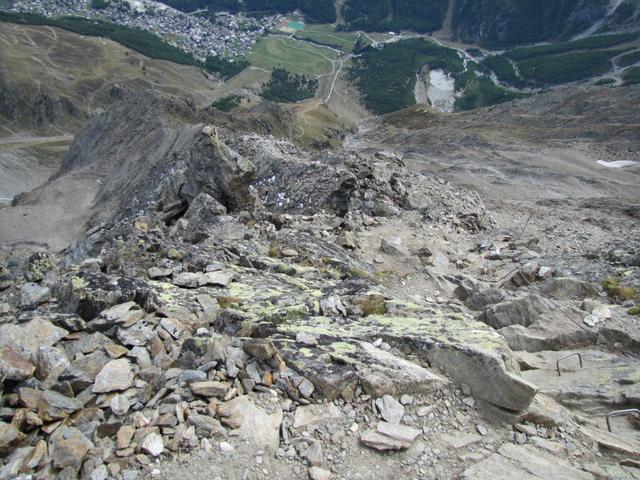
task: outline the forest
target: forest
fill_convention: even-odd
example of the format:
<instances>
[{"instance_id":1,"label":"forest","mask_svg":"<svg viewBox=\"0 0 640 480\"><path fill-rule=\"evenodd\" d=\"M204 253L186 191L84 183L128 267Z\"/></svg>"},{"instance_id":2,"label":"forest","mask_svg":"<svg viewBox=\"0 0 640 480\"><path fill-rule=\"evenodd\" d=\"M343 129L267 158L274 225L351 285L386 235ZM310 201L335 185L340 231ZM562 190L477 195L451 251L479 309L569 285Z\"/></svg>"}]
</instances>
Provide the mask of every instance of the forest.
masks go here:
<instances>
[{"instance_id":1,"label":"forest","mask_svg":"<svg viewBox=\"0 0 640 480\"><path fill-rule=\"evenodd\" d=\"M382 114L402 109L415 104L414 90L416 79L416 74L424 64L433 69L441 69L453 73L461 73L463 69L463 63L455 50L442 47L427 42L422 39L412 39L385 45L384 48L367 47L360 51L360 56L356 58L348 74L350 81L356 85L361 93L362 101L369 110L377 114Z\"/></svg>"},{"instance_id":2,"label":"forest","mask_svg":"<svg viewBox=\"0 0 640 480\"><path fill-rule=\"evenodd\" d=\"M448 0L350 0L345 3L343 12L347 30L386 31L392 31L411 30L423 33L439 30L442 26L448 7Z\"/></svg>"},{"instance_id":3,"label":"forest","mask_svg":"<svg viewBox=\"0 0 640 480\"><path fill-rule=\"evenodd\" d=\"M226 80L238 74L250 66L250 64L246 59L242 58L231 60L218 56L209 56L204 63L205 70L213 73L217 73L225 80Z\"/></svg>"},{"instance_id":4,"label":"forest","mask_svg":"<svg viewBox=\"0 0 640 480\"><path fill-rule=\"evenodd\" d=\"M261 96L265 99L276 102L287 103L294 103L314 96L318 87L318 79L309 79L305 76L291 73L284 69L280 68L274 68L270 80L262 86Z\"/></svg>"}]
</instances>

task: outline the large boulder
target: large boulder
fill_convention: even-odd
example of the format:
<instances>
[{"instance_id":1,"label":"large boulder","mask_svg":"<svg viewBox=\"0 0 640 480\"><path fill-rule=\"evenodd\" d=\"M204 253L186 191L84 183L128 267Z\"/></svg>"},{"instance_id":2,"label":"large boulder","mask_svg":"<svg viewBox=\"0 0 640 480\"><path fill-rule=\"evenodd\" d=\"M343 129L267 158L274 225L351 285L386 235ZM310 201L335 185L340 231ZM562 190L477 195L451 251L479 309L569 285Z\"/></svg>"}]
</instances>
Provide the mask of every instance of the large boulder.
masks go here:
<instances>
[{"instance_id":1,"label":"large boulder","mask_svg":"<svg viewBox=\"0 0 640 480\"><path fill-rule=\"evenodd\" d=\"M144 309L148 309L150 304L150 289L147 283L135 278L109 276L98 272L81 271L74 275L70 275L57 286L56 293L61 310L70 313L76 313L83 319L89 321L94 319L104 310L110 307L128 302L134 302Z\"/></svg>"},{"instance_id":2,"label":"large boulder","mask_svg":"<svg viewBox=\"0 0 640 480\"><path fill-rule=\"evenodd\" d=\"M200 193L193 201L185 214L184 219L188 222L186 231L183 238L188 242L197 243L208 237L207 230L209 225L215 222L219 215L223 215L227 213L227 209L215 199L207 193Z\"/></svg>"},{"instance_id":3,"label":"large boulder","mask_svg":"<svg viewBox=\"0 0 640 480\"><path fill-rule=\"evenodd\" d=\"M520 298L509 300L493 305L486 309L480 317L480 320L494 328L498 329L512 325L519 325L527 327L536 321L540 315L551 310L552 306L549 301L535 294L531 294Z\"/></svg>"}]
</instances>

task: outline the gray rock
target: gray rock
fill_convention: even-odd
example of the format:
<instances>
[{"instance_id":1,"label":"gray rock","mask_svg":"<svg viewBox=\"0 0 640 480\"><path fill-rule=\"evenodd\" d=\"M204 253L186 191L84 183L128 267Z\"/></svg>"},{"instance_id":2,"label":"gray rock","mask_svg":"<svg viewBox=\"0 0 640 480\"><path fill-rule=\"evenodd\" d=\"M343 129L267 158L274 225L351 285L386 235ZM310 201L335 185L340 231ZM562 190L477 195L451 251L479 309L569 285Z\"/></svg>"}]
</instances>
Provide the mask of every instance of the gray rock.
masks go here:
<instances>
[{"instance_id":1,"label":"gray rock","mask_svg":"<svg viewBox=\"0 0 640 480\"><path fill-rule=\"evenodd\" d=\"M10 346L6 345L1 347L0 348L0 375L7 380L13 380L20 381L25 380L33 376L36 366L29 361L28 357L18 352Z\"/></svg>"},{"instance_id":2,"label":"gray rock","mask_svg":"<svg viewBox=\"0 0 640 480\"><path fill-rule=\"evenodd\" d=\"M179 320L172 318L163 318L160 322L160 326L166 330L174 339L178 339L183 334L184 328Z\"/></svg>"},{"instance_id":3,"label":"gray rock","mask_svg":"<svg viewBox=\"0 0 640 480\"><path fill-rule=\"evenodd\" d=\"M382 417L386 421L393 424L399 424L405 412L405 407L396 400L396 399L389 395L384 395L383 397L379 398L375 401L376 406Z\"/></svg>"},{"instance_id":4,"label":"gray rock","mask_svg":"<svg viewBox=\"0 0 640 480\"><path fill-rule=\"evenodd\" d=\"M15 283L15 279L11 273L4 265L0 264L0 291L5 290L11 286Z\"/></svg>"},{"instance_id":5,"label":"gray rock","mask_svg":"<svg viewBox=\"0 0 640 480\"><path fill-rule=\"evenodd\" d=\"M325 469L321 468L317 466L313 466L308 470L310 480L331 480L332 476L331 472Z\"/></svg>"},{"instance_id":6,"label":"gray rock","mask_svg":"<svg viewBox=\"0 0 640 480\"><path fill-rule=\"evenodd\" d=\"M116 395L111 399L110 404L111 411L118 416L123 416L127 414L131 406L131 403L129 399L126 395Z\"/></svg>"},{"instance_id":7,"label":"gray rock","mask_svg":"<svg viewBox=\"0 0 640 480\"><path fill-rule=\"evenodd\" d=\"M128 470L123 470L121 474L122 476L122 480L137 480L138 478L138 471L134 470L126 469Z\"/></svg>"},{"instance_id":8,"label":"gray rock","mask_svg":"<svg viewBox=\"0 0 640 480\"><path fill-rule=\"evenodd\" d=\"M254 382L254 383L258 384L262 383L262 378L259 371L258 370L257 364L254 362L247 365L246 370L246 371L249 376Z\"/></svg>"},{"instance_id":9,"label":"gray rock","mask_svg":"<svg viewBox=\"0 0 640 480\"><path fill-rule=\"evenodd\" d=\"M582 300L586 298L599 298L603 290L591 283L578 280L572 278L562 277L549 279L543 282L541 290L545 295L558 300L569 299Z\"/></svg>"},{"instance_id":10,"label":"gray rock","mask_svg":"<svg viewBox=\"0 0 640 480\"><path fill-rule=\"evenodd\" d=\"M323 315L330 316L334 316L334 317L339 315L346 316L346 309L343 304L339 296L334 295L320 299L320 305Z\"/></svg>"},{"instance_id":11,"label":"gray rock","mask_svg":"<svg viewBox=\"0 0 640 480\"><path fill-rule=\"evenodd\" d=\"M305 457L311 466L322 466L324 463L324 456L321 443L318 441L314 441L311 445L307 450Z\"/></svg>"},{"instance_id":12,"label":"gray rock","mask_svg":"<svg viewBox=\"0 0 640 480\"><path fill-rule=\"evenodd\" d=\"M147 273L150 279L160 279L170 277L173 273L173 269L168 268L152 267L148 269Z\"/></svg>"},{"instance_id":13,"label":"gray rock","mask_svg":"<svg viewBox=\"0 0 640 480\"><path fill-rule=\"evenodd\" d=\"M42 380L46 380L49 375L53 372L57 372L61 373L64 369L70 366L70 362L65 353L59 348L48 346L44 346L39 348L33 359L33 361L36 366L36 377Z\"/></svg>"},{"instance_id":14,"label":"gray rock","mask_svg":"<svg viewBox=\"0 0 640 480\"><path fill-rule=\"evenodd\" d=\"M95 393L106 393L116 391L122 391L128 389L133 385L134 375L129 361L125 359L111 360L105 365L97 376L92 391Z\"/></svg>"},{"instance_id":15,"label":"gray rock","mask_svg":"<svg viewBox=\"0 0 640 480\"><path fill-rule=\"evenodd\" d=\"M224 398L228 391L229 385L225 383L216 381L201 381L197 382L194 382L189 385L190 390L196 395L207 397L213 397Z\"/></svg>"},{"instance_id":16,"label":"gray rock","mask_svg":"<svg viewBox=\"0 0 640 480\"><path fill-rule=\"evenodd\" d=\"M192 413L188 418L188 424L194 426L196 430L196 434L200 437L209 437L216 435L224 434L226 431L219 421L209 416Z\"/></svg>"},{"instance_id":17,"label":"gray rock","mask_svg":"<svg viewBox=\"0 0 640 480\"><path fill-rule=\"evenodd\" d=\"M489 306L502 302L505 298L505 292L496 288L491 287L489 288L480 289L472 291L470 295L465 300L465 305L470 309L478 311L482 310Z\"/></svg>"},{"instance_id":18,"label":"gray rock","mask_svg":"<svg viewBox=\"0 0 640 480\"><path fill-rule=\"evenodd\" d=\"M38 404L38 416L45 421L53 421L63 419L82 408L82 404L80 400L68 397L60 393L50 390L45 390L40 397Z\"/></svg>"},{"instance_id":19,"label":"gray rock","mask_svg":"<svg viewBox=\"0 0 640 480\"><path fill-rule=\"evenodd\" d=\"M385 253L389 255L400 256L407 256L408 252L401 248L401 244L397 238L398 241L389 240L383 239L381 242L381 250Z\"/></svg>"},{"instance_id":20,"label":"gray rock","mask_svg":"<svg viewBox=\"0 0 640 480\"><path fill-rule=\"evenodd\" d=\"M155 334L152 327L145 321L141 321L129 328L118 328L117 335L118 338L123 345L130 346L144 346L153 338Z\"/></svg>"},{"instance_id":21,"label":"gray rock","mask_svg":"<svg viewBox=\"0 0 640 480\"><path fill-rule=\"evenodd\" d=\"M479 435L463 432L454 432L450 433L444 433L440 434L437 438L439 442L443 444L446 448L454 450L458 450L477 443L482 441L482 437Z\"/></svg>"},{"instance_id":22,"label":"gray rock","mask_svg":"<svg viewBox=\"0 0 640 480\"><path fill-rule=\"evenodd\" d=\"M94 469L91 473L89 477L89 480L107 480L109 476L108 472L107 467L103 464Z\"/></svg>"},{"instance_id":23,"label":"gray rock","mask_svg":"<svg viewBox=\"0 0 640 480\"><path fill-rule=\"evenodd\" d=\"M298 386L298 389L303 397L309 399L312 395L314 391L315 387L312 382L305 378L302 381Z\"/></svg>"},{"instance_id":24,"label":"gray rock","mask_svg":"<svg viewBox=\"0 0 640 480\"><path fill-rule=\"evenodd\" d=\"M593 476L589 473L577 469L565 460L530 446L518 446L508 443L501 446L497 452L491 455L484 460L472 466L464 471L463 478L467 480L489 480L521 478L532 479L560 479L593 480Z\"/></svg>"},{"instance_id":25,"label":"gray rock","mask_svg":"<svg viewBox=\"0 0 640 480\"><path fill-rule=\"evenodd\" d=\"M93 384L98 374L109 361L109 357L102 351L96 351L86 355L82 356L72 362L70 366L61 373L58 378L59 381L65 381L70 383L75 392L78 392Z\"/></svg>"},{"instance_id":26,"label":"gray rock","mask_svg":"<svg viewBox=\"0 0 640 480\"><path fill-rule=\"evenodd\" d=\"M27 466L25 464L34 451L34 447L22 447L14 450L4 461L4 465L0 469L0 480L9 480L11 479L26 480L24 475L19 476L20 471L24 469Z\"/></svg>"},{"instance_id":27,"label":"gray rock","mask_svg":"<svg viewBox=\"0 0 640 480\"><path fill-rule=\"evenodd\" d=\"M130 311L135 310L140 310L139 306L134 302L130 301L122 304L116 305L105 310L100 313L100 317L104 318L108 323L113 324L120 324L124 322L126 318Z\"/></svg>"},{"instance_id":28,"label":"gray rock","mask_svg":"<svg viewBox=\"0 0 640 480\"><path fill-rule=\"evenodd\" d=\"M198 243L209 237L208 231L210 226L216 222L218 216L227 214L227 210L225 206L206 193L200 193L193 201L185 214L184 219L188 222L184 236L185 241L193 243Z\"/></svg>"},{"instance_id":29,"label":"gray rock","mask_svg":"<svg viewBox=\"0 0 640 480\"><path fill-rule=\"evenodd\" d=\"M203 285L204 278L203 274L199 273L187 272L183 272L173 277L172 283L177 286L185 288L197 288Z\"/></svg>"},{"instance_id":30,"label":"gray rock","mask_svg":"<svg viewBox=\"0 0 640 480\"><path fill-rule=\"evenodd\" d=\"M277 350L273 343L270 339L248 339L243 344L243 350L249 355L261 361L266 361L272 358L277 354Z\"/></svg>"},{"instance_id":31,"label":"gray rock","mask_svg":"<svg viewBox=\"0 0 640 480\"><path fill-rule=\"evenodd\" d=\"M370 429L362 433L360 438L361 442L370 447L380 451L393 450L399 450L408 449L416 438L420 435L420 431L409 426L391 424L386 422L379 422L376 430Z\"/></svg>"},{"instance_id":32,"label":"gray rock","mask_svg":"<svg viewBox=\"0 0 640 480\"><path fill-rule=\"evenodd\" d=\"M496 329L513 325L519 325L527 327L534 323L541 315L551 310L553 307L551 303L538 295L533 294L520 298L506 301L489 307L480 318L484 322Z\"/></svg>"},{"instance_id":33,"label":"gray rock","mask_svg":"<svg viewBox=\"0 0 640 480\"><path fill-rule=\"evenodd\" d=\"M234 281L236 277L235 273L231 271L215 271L203 274L203 281L202 285L208 285L220 287L228 287L232 281Z\"/></svg>"},{"instance_id":34,"label":"gray rock","mask_svg":"<svg viewBox=\"0 0 640 480\"><path fill-rule=\"evenodd\" d=\"M296 342L302 345L313 347L318 345L318 341L316 337L314 335L304 332L298 332L296 335Z\"/></svg>"},{"instance_id":35,"label":"gray rock","mask_svg":"<svg viewBox=\"0 0 640 480\"><path fill-rule=\"evenodd\" d=\"M371 209L371 215L379 217L394 217L400 215L400 208L391 201L387 196L381 195L374 202Z\"/></svg>"},{"instance_id":36,"label":"gray rock","mask_svg":"<svg viewBox=\"0 0 640 480\"><path fill-rule=\"evenodd\" d=\"M20 292L21 293L20 300L21 306L26 309L34 309L39 305L47 301L51 298L51 292L48 287L39 285L34 283L27 283L22 286Z\"/></svg>"},{"instance_id":37,"label":"gray rock","mask_svg":"<svg viewBox=\"0 0 640 480\"><path fill-rule=\"evenodd\" d=\"M375 397L386 395L401 395L405 393L425 393L435 390L449 382L447 380L414 363L394 355L366 342L360 342L362 365L358 367L361 373L363 388L366 393Z\"/></svg>"},{"instance_id":38,"label":"gray rock","mask_svg":"<svg viewBox=\"0 0 640 480\"><path fill-rule=\"evenodd\" d=\"M80 468L85 457L90 449L94 447L93 443L77 428L64 426L57 429L52 435L49 440L49 451L52 458L54 467L60 469L69 467L77 472Z\"/></svg>"},{"instance_id":39,"label":"gray rock","mask_svg":"<svg viewBox=\"0 0 640 480\"><path fill-rule=\"evenodd\" d=\"M25 435L17 429L14 425L3 422L0 421L0 453L4 453L9 452L13 445L25 438Z\"/></svg>"},{"instance_id":40,"label":"gray rock","mask_svg":"<svg viewBox=\"0 0 640 480\"><path fill-rule=\"evenodd\" d=\"M17 325L13 324L6 324L0 325L0 349L7 345L28 359L35 355L40 347L45 346L52 346L67 335L67 331L40 317L34 317L31 321Z\"/></svg>"},{"instance_id":41,"label":"gray rock","mask_svg":"<svg viewBox=\"0 0 640 480\"><path fill-rule=\"evenodd\" d=\"M234 428L233 433L242 441L246 441L258 450L264 450L274 454L278 448L280 443L280 428L283 418L283 410L277 409L272 414L267 414L264 409L258 406L247 396L239 396L228 402L223 403L219 408L219 413L223 423L231 428Z\"/></svg>"},{"instance_id":42,"label":"gray rock","mask_svg":"<svg viewBox=\"0 0 640 480\"><path fill-rule=\"evenodd\" d=\"M343 417L342 412L332 403L325 405L319 405L313 404L306 406L300 406L295 410L293 428L297 430L304 430L311 432L320 426L325 426L329 424L333 424L339 422Z\"/></svg>"}]
</instances>

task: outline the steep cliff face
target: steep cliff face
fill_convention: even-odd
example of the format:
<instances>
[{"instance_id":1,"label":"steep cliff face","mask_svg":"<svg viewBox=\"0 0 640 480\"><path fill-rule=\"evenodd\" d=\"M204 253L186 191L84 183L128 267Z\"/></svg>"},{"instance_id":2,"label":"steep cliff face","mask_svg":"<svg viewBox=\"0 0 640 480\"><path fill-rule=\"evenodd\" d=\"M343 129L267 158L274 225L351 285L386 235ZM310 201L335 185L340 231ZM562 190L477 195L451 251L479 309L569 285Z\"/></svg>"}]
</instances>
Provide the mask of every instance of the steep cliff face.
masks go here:
<instances>
[{"instance_id":1,"label":"steep cliff face","mask_svg":"<svg viewBox=\"0 0 640 480\"><path fill-rule=\"evenodd\" d=\"M624 28L638 28L638 18L623 12L637 12L640 2L636 0L628 0L621 2L613 2L607 0L456 0L452 26L455 34L459 39L469 42L496 46L532 43L568 37L593 29L594 31Z\"/></svg>"}]
</instances>

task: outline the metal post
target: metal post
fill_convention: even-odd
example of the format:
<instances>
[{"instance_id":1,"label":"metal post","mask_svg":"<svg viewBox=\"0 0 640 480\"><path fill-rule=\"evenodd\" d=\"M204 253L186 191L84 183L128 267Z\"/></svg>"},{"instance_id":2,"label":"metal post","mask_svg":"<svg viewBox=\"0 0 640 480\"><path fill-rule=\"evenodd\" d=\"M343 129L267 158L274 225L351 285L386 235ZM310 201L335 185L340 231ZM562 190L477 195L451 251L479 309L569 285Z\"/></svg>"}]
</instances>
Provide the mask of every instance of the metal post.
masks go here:
<instances>
[{"instance_id":1,"label":"metal post","mask_svg":"<svg viewBox=\"0 0 640 480\"><path fill-rule=\"evenodd\" d=\"M560 363L561 361L574 356L578 356L580 364L580 368L583 368L583 363L582 356L580 353L576 352L577 353L572 353L561 358L557 360L556 364L558 376L561 376Z\"/></svg>"},{"instance_id":2,"label":"metal post","mask_svg":"<svg viewBox=\"0 0 640 480\"><path fill-rule=\"evenodd\" d=\"M627 415L633 413L640 415L640 409L627 409L623 410L620 410L609 412L606 417L606 422L608 430L610 433L612 431L610 421L610 417L614 416L618 416Z\"/></svg>"}]
</instances>

